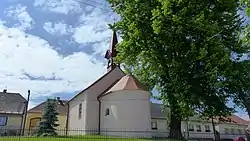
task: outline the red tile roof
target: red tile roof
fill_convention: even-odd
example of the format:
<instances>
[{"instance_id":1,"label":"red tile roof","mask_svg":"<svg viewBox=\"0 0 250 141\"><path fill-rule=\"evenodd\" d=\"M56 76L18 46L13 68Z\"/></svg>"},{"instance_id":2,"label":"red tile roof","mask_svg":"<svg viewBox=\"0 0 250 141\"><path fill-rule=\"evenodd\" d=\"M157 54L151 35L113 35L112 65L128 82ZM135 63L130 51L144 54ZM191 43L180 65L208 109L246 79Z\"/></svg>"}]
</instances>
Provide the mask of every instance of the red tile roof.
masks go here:
<instances>
[{"instance_id":1,"label":"red tile roof","mask_svg":"<svg viewBox=\"0 0 250 141\"><path fill-rule=\"evenodd\" d=\"M147 91L147 88L140 83L134 76L130 75L126 75L124 76L117 82L116 83L116 84L107 91L105 92L108 93L109 93L113 91L124 90L140 90Z\"/></svg>"}]
</instances>

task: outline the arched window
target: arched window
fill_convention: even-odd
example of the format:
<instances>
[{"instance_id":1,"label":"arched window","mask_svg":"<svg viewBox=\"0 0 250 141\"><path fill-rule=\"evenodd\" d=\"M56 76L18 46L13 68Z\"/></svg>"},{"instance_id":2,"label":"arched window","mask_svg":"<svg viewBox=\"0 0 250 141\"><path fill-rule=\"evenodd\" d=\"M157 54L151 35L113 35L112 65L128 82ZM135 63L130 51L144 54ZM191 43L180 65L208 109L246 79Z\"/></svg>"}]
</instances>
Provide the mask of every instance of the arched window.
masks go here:
<instances>
[{"instance_id":1,"label":"arched window","mask_svg":"<svg viewBox=\"0 0 250 141\"><path fill-rule=\"evenodd\" d=\"M105 111L105 116L106 116L110 115L110 109L108 107Z\"/></svg>"}]
</instances>

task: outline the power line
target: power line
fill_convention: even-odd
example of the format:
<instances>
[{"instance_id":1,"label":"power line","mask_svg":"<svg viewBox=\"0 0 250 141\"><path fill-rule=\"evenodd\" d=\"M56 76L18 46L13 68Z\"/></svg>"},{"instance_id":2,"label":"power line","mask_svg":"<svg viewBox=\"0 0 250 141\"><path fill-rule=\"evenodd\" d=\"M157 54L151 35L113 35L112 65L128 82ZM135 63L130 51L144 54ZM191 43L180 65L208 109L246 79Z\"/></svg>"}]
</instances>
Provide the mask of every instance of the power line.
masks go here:
<instances>
[{"instance_id":1,"label":"power line","mask_svg":"<svg viewBox=\"0 0 250 141\"><path fill-rule=\"evenodd\" d=\"M98 7L100 6L106 7L106 5L104 5L98 2L91 0L86 0L86 1L95 3L98 4L96 5L95 5L79 0L73 0L80 3L86 5L96 8L106 11L110 12L109 13L105 19L104 18L105 22L109 17L113 16L111 15L115 13L112 11L111 12L111 7L110 9L106 8ZM115 21L113 18L114 22L115 22ZM100 5L98 6L97 5Z\"/></svg>"},{"instance_id":2,"label":"power line","mask_svg":"<svg viewBox=\"0 0 250 141\"><path fill-rule=\"evenodd\" d=\"M98 7L95 5L82 1L78 0L73 0L80 3L86 5L96 8L98 8L104 10L110 11L110 9L106 8ZM93 2L99 5L100 6L104 6L104 7L106 6L102 4L95 1L90 0L86 0L84 1Z\"/></svg>"}]
</instances>

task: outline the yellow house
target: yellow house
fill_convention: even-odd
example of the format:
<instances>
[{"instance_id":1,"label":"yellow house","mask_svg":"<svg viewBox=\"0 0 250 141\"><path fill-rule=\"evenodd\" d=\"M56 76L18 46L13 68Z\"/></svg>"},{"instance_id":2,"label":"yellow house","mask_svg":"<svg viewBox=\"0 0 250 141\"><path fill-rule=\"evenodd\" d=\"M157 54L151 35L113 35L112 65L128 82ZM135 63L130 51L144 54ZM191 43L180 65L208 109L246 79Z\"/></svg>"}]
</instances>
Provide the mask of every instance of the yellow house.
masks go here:
<instances>
[{"instance_id":1,"label":"yellow house","mask_svg":"<svg viewBox=\"0 0 250 141\"><path fill-rule=\"evenodd\" d=\"M28 110L25 127L25 135L28 135L33 132L41 120L45 107L46 102L42 102L42 103L29 110ZM59 112L58 121L59 126L57 128L58 131L57 131L59 135L63 135L66 134L67 111L68 109L67 103L68 101L63 100L59 100L62 101L57 103L57 107Z\"/></svg>"},{"instance_id":2,"label":"yellow house","mask_svg":"<svg viewBox=\"0 0 250 141\"><path fill-rule=\"evenodd\" d=\"M22 134L24 114L25 113L27 100L22 96L18 93L14 93L8 92L7 91L5 88L2 93L1 91L0 94L0 136L6 135L11 136Z\"/></svg>"}]
</instances>

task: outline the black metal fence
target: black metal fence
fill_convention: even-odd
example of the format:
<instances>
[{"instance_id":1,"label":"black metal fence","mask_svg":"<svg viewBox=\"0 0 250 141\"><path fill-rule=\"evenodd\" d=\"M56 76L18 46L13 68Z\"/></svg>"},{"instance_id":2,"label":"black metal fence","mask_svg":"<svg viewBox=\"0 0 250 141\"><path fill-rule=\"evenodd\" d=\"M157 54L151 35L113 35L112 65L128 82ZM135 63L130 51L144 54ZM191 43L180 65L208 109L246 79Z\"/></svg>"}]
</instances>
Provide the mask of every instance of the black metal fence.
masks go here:
<instances>
[{"instance_id":1,"label":"black metal fence","mask_svg":"<svg viewBox=\"0 0 250 141\"><path fill-rule=\"evenodd\" d=\"M160 130L152 131L154 130L148 131L133 131L119 130L115 130L107 129L99 131L94 129L95 130L79 130L81 129L72 130L60 129L56 130L57 134L56 136L49 136L45 134L42 136L37 136L35 131L38 131L35 129L27 129L23 130L21 129L5 128L1 128L0 131L0 141L40 141L44 140L53 141L81 141L79 140L104 141L111 140L116 141L121 140L132 141L136 140L140 141L145 140L174 141L169 139L169 133L165 131L158 131ZM210 133L204 132L183 132L181 137L180 135L179 139L184 138L187 140L198 141L213 141L215 137L213 132L208 132ZM236 138L237 137L241 136L245 138L245 134L230 134L220 133L219 136L221 140L225 140L229 141Z\"/></svg>"}]
</instances>

